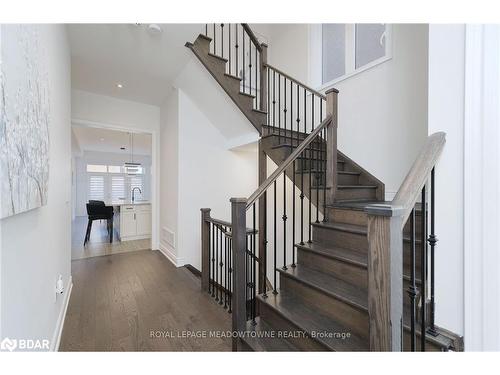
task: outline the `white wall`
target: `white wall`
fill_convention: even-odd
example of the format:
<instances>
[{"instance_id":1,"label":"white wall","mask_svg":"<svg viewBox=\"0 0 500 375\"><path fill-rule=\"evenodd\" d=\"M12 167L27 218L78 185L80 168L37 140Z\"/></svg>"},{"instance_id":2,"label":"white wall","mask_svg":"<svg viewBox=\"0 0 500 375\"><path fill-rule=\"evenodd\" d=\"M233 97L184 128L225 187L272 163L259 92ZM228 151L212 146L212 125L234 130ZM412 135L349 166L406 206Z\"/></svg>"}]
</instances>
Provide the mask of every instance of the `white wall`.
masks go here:
<instances>
[{"instance_id":1,"label":"white wall","mask_svg":"<svg viewBox=\"0 0 500 375\"><path fill-rule=\"evenodd\" d=\"M257 169L257 152L233 151L228 150L227 140L221 133L218 127L214 126L186 94L181 90L175 89L162 109L162 149L170 148L162 154L162 208L161 227L175 233L175 250L162 240L162 249L176 265L191 264L201 270L200 208L207 207L212 209L212 216L230 221L230 197L248 197L257 187L258 178Z\"/></svg>"},{"instance_id":2,"label":"white wall","mask_svg":"<svg viewBox=\"0 0 500 375\"><path fill-rule=\"evenodd\" d=\"M334 86L340 91L338 107L339 113L338 141L339 149L384 182L388 199L392 199L418 152L427 134L427 25L395 25L392 28L393 47L392 52L393 58L379 65L339 82ZM314 45L309 38L311 26L304 24L280 25L270 26L269 62L307 84L313 85L309 78L320 66L309 58Z\"/></svg>"},{"instance_id":3,"label":"white wall","mask_svg":"<svg viewBox=\"0 0 500 375\"><path fill-rule=\"evenodd\" d=\"M50 134L50 165L48 202L47 206L0 220L0 230L2 234L0 255L1 259L1 337L51 340L51 349L55 348L64 308L64 301L67 296L70 282L71 242L71 204L71 149L70 56L65 27L58 25L39 26L42 45L47 51L51 99ZM66 292L56 300L55 287L58 275L62 275Z\"/></svg>"},{"instance_id":4,"label":"white wall","mask_svg":"<svg viewBox=\"0 0 500 375\"><path fill-rule=\"evenodd\" d=\"M179 162L179 143L178 139L179 129L179 95L177 89L172 89L161 109L161 128L160 135L161 149L160 158L161 162L160 181L160 194L161 198L160 203L160 248L174 263L178 263L177 241L178 215L179 204L178 200Z\"/></svg>"},{"instance_id":5,"label":"white wall","mask_svg":"<svg viewBox=\"0 0 500 375\"><path fill-rule=\"evenodd\" d=\"M82 155L75 158L75 173L76 177L75 202L75 216L86 216L86 204L88 201L88 174L86 170L87 164L122 165L129 160L129 156L124 154L92 151L84 151ZM144 188L142 191L142 199L149 200L151 199L151 156L135 155L134 160L142 164L144 171ZM131 199L130 191L126 191L126 199Z\"/></svg>"},{"instance_id":6,"label":"white wall","mask_svg":"<svg viewBox=\"0 0 500 375\"><path fill-rule=\"evenodd\" d=\"M429 135L439 130L447 133L445 148L436 169L436 234L439 240L436 247L436 324L460 334L464 332L463 272L464 268L463 258L464 250L463 240L464 222L463 170L464 98L464 77L465 29L464 25L429 25L429 32Z\"/></svg>"},{"instance_id":7,"label":"white wall","mask_svg":"<svg viewBox=\"0 0 500 375\"><path fill-rule=\"evenodd\" d=\"M160 143L160 108L156 106L125 100L115 98L79 90L72 90L71 95L72 115L71 113L73 125L99 127L115 130L132 131L152 134L152 167L151 195L152 207L152 245L153 249L159 249L159 217L160 197L159 193L160 185L159 181L160 167L159 163Z\"/></svg>"}]
</instances>

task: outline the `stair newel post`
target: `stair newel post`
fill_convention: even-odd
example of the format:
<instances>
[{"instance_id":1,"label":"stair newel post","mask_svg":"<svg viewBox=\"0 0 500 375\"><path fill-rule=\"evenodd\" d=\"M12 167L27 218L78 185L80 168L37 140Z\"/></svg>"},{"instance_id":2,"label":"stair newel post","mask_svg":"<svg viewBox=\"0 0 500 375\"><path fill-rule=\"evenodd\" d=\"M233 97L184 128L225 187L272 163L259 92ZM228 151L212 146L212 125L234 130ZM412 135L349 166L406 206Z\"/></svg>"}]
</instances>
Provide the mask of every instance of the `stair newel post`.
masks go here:
<instances>
[{"instance_id":1,"label":"stair newel post","mask_svg":"<svg viewBox=\"0 0 500 375\"><path fill-rule=\"evenodd\" d=\"M332 88L326 92L326 116L332 115L331 123L327 129L326 171L327 169L326 177L326 187L329 188L327 195L327 204L331 204L334 202L337 185L337 140L338 118L338 90Z\"/></svg>"},{"instance_id":2,"label":"stair newel post","mask_svg":"<svg viewBox=\"0 0 500 375\"><path fill-rule=\"evenodd\" d=\"M235 337L233 337L233 351L238 350L238 334L245 332L246 328L247 315L246 298L246 266L245 262L246 256L246 212L247 198L231 198L231 212L233 249L233 274L232 315L232 329Z\"/></svg>"},{"instance_id":3,"label":"stair newel post","mask_svg":"<svg viewBox=\"0 0 500 375\"><path fill-rule=\"evenodd\" d=\"M369 321L369 338L371 351L402 351L403 335L403 235L403 208L387 205L372 205L365 209L368 215L368 299Z\"/></svg>"},{"instance_id":4,"label":"stair newel post","mask_svg":"<svg viewBox=\"0 0 500 375\"><path fill-rule=\"evenodd\" d=\"M201 287L203 291L209 291L210 277L210 216L211 208L201 208L201 242L202 250L201 248L202 258L202 268Z\"/></svg>"},{"instance_id":5,"label":"stair newel post","mask_svg":"<svg viewBox=\"0 0 500 375\"><path fill-rule=\"evenodd\" d=\"M262 42L261 46L261 50L259 56L259 62L260 68L259 66L260 76L260 110L266 112L268 111L267 104L267 100L268 94L267 90L268 86L267 78L268 80L267 67L267 53L268 45Z\"/></svg>"}]
</instances>

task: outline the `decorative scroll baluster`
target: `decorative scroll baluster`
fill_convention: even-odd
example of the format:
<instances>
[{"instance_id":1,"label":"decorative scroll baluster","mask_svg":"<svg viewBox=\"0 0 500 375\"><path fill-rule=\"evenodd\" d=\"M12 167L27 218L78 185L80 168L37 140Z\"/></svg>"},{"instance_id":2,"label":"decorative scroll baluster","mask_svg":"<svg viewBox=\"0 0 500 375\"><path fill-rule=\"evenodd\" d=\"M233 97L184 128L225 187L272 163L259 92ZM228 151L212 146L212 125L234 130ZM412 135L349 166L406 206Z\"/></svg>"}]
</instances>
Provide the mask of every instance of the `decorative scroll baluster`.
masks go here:
<instances>
[{"instance_id":1,"label":"decorative scroll baluster","mask_svg":"<svg viewBox=\"0 0 500 375\"><path fill-rule=\"evenodd\" d=\"M410 216L410 280L410 284L409 288L407 292L409 296L410 300L410 309L411 339L411 351L416 351L416 298L418 291L416 285L416 247L415 224L415 209L413 209Z\"/></svg>"},{"instance_id":2,"label":"decorative scroll baluster","mask_svg":"<svg viewBox=\"0 0 500 375\"><path fill-rule=\"evenodd\" d=\"M286 237L286 226L287 222L286 205L286 171L284 171L283 174L283 214L282 218L283 222L283 265L282 269L285 270L287 269L286 262L286 244L287 246Z\"/></svg>"},{"instance_id":3,"label":"decorative scroll baluster","mask_svg":"<svg viewBox=\"0 0 500 375\"><path fill-rule=\"evenodd\" d=\"M283 116L284 124L283 126L284 130L285 142L286 144L287 124L287 79L288 78L284 77L284 82L283 86L284 90L284 99L283 103L284 108L283 111ZM279 145L281 142L281 135L278 139ZM293 149L293 144L291 144L291 145Z\"/></svg>"},{"instance_id":4,"label":"decorative scroll baluster","mask_svg":"<svg viewBox=\"0 0 500 375\"><path fill-rule=\"evenodd\" d=\"M430 318L429 327L427 332L433 336L437 336L438 334L435 328L435 261L435 246L438 240L435 234L435 168L433 168L431 172L431 178L430 217L431 225L430 234L428 240L430 247L431 254L430 255Z\"/></svg>"},{"instance_id":5,"label":"decorative scroll baluster","mask_svg":"<svg viewBox=\"0 0 500 375\"><path fill-rule=\"evenodd\" d=\"M253 239L252 258L252 262L253 266L252 271L253 271L252 282L252 324L255 325L257 324L255 319L256 317L256 287L257 283L256 278L256 264L257 266L256 257L257 257L256 250L256 205L254 202L253 207L253 225L252 229L253 229L252 235Z\"/></svg>"},{"instance_id":6,"label":"decorative scroll baluster","mask_svg":"<svg viewBox=\"0 0 500 375\"><path fill-rule=\"evenodd\" d=\"M273 274L274 283L273 286L273 294L277 294L277 270L276 272L277 264L277 219L276 221L277 213L276 207L277 197L276 181L275 179L273 186L274 184L274 193L273 197L274 211L273 213L274 217L274 239L273 243L274 247L274 253Z\"/></svg>"},{"instance_id":7,"label":"decorative scroll baluster","mask_svg":"<svg viewBox=\"0 0 500 375\"><path fill-rule=\"evenodd\" d=\"M235 76L240 77L239 70L239 64L238 66L239 58L239 52L238 48L239 48L238 29L238 24L236 24L235 27L235 59L236 65Z\"/></svg>"},{"instance_id":8,"label":"decorative scroll baluster","mask_svg":"<svg viewBox=\"0 0 500 375\"><path fill-rule=\"evenodd\" d=\"M425 340L426 332L426 283L427 279L426 275L427 269L427 246L426 229L427 225L426 214L426 189L425 184L422 190L421 200L422 202L421 215L422 215L421 219L422 223L421 232L422 249L421 256L421 286L420 290L421 298L421 351L426 351L426 344Z\"/></svg>"},{"instance_id":9,"label":"decorative scroll baluster","mask_svg":"<svg viewBox=\"0 0 500 375\"><path fill-rule=\"evenodd\" d=\"M278 139L279 141L278 142L280 145L281 133L281 76L282 75L278 74L278 134L279 134Z\"/></svg>"}]
</instances>

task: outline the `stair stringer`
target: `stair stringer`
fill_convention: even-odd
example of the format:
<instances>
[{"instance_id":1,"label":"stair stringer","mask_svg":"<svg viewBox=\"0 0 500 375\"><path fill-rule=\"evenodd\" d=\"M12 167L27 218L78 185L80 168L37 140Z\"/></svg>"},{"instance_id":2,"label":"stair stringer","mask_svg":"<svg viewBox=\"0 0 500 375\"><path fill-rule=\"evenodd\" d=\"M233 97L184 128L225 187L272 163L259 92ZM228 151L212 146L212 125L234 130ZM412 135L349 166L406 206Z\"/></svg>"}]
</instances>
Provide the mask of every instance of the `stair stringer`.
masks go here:
<instances>
[{"instance_id":1,"label":"stair stringer","mask_svg":"<svg viewBox=\"0 0 500 375\"><path fill-rule=\"evenodd\" d=\"M197 38L194 43L186 43L186 47L190 49L205 67L250 122L260 134L262 130L262 126L266 124L267 120L267 114L253 108L253 98L249 95L240 93L240 78L225 74L227 60L209 53L209 48L211 39L201 34Z\"/></svg>"}]
</instances>

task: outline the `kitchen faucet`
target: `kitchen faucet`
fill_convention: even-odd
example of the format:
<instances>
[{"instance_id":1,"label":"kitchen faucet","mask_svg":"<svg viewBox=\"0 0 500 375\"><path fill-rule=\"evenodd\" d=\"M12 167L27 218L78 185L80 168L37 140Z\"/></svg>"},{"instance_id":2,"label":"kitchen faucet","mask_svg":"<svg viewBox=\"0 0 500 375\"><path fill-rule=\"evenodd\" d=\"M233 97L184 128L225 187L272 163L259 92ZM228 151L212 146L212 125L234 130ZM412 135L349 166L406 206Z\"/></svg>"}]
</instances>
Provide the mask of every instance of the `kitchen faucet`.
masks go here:
<instances>
[{"instance_id":1,"label":"kitchen faucet","mask_svg":"<svg viewBox=\"0 0 500 375\"><path fill-rule=\"evenodd\" d=\"M132 202L133 204L135 200L135 196L134 194L136 189L140 191L138 192L142 194L142 192L140 188L138 187L134 187L132 190Z\"/></svg>"}]
</instances>

